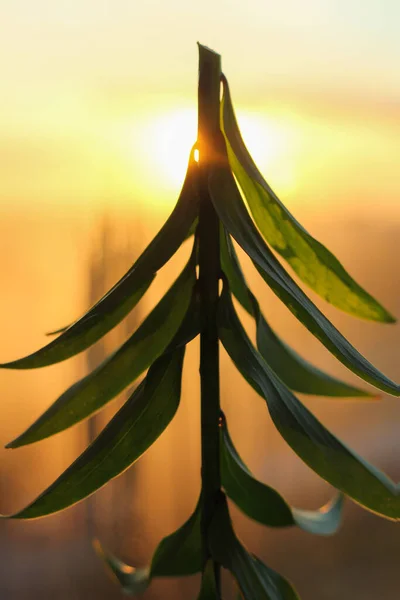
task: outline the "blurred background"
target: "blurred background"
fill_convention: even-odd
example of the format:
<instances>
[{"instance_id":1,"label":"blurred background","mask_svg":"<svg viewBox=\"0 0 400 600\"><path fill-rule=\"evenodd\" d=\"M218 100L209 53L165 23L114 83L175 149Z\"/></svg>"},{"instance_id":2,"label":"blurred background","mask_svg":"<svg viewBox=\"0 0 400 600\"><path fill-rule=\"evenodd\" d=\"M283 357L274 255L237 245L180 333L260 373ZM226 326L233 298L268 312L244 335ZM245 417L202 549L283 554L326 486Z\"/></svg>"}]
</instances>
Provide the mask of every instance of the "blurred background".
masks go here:
<instances>
[{"instance_id":1,"label":"blurred background","mask_svg":"<svg viewBox=\"0 0 400 600\"><path fill-rule=\"evenodd\" d=\"M6 361L27 354L46 342L45 332L70 323L107 290L132 263L170 213L183 181L188 153L196 135L197 40L221 53L245 141L268 181L299 221L338 256L350 273L392 313L400 317L400 279L398 265L400 222L400 39L398 35L400 4L394 0L282 0L278 3L261 0L204 0L196 4L180 0L136 2L125 0L18 0L0 3L1 74L0 119L0 239L2 292L0 296L0 361ZM194 509L199 491L199 442L198 345L194 341L187 354L181 406L171 426L132 469L84 503L37 522L0 522L0 595L3 600L121 598L121 594L91 549L91 537L98 536L106 547L133 565L145 565L159 540L183 522ZM333 538L319 538L294 530L275 531L257 526L231 509L243 542L293 582L306 600L394 599L398 590L399 532L392 523L381 520L347 501L342 530ZM287 448L270 422L265 403L249 389L222 350L222 399L235 443L254 474L273 485L296 507L317 508L334 493ZM190 251L186 244L158 275L154 284L127 320L88 352L59 365L29 372L0 372L1 411L0 447L18 435L63 391L129 335L166 290ZM42 443L17 450L0 450L0 511L6 514L20 509L56 478L86 446L124 400L119 398L92 420ZM400 477L398 456L399 402L383 395L380 402L302 398L327 427L397 481ZM331 308L308 293L361 352L392 378L399 380L400 327L361 322ZM244 260L247 276L266 314L281 336L315 364L348 381L356 381L285 309ZM197 597L198 577L180 581L159 580L143 595L147 599ZM227 599L234 590L226 583Z\"/></svg>"}]
</instances>

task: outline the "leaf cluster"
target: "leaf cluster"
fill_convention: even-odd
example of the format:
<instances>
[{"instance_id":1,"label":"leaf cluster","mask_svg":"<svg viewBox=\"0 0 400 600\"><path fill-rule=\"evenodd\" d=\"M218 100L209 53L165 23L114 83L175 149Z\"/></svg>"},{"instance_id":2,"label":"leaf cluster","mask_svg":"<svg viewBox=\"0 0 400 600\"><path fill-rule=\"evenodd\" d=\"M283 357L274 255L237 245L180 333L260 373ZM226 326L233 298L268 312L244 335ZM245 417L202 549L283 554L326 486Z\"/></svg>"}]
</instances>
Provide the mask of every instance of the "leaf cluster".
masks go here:
<instances>
[{"instance_id":1,"label":"leaf cluster","mask_svg":"<svg viewBox=\"0 0 400 600\"><path fill-rule=\"evenodd\" d=\"M264 400L273 422L284 440L307 465L337 490L335 497L320 510L312 511L291 507L279 492L255 478L238 454L222 412L219 425L222 488L207 536L209 556L205 564L201 529L202 493L192 515L178 530L161 541L148 568L132 568L105 551L97 541L96 546L125 591L132 594L143 592L154 577L181 576L204 572L198 600L220 599L217 564L229 569L238 583L241 595L248 600L292 600L299 597L288 582L244 548L234 532L227 503L228 497L249 517L268 527L298 527L312 534L331 535L340 525L344 496L382 517L397 521L400 516L399 486L340 441L306 408L293 392L332 397L376 398L370 392L339 380L310 364L277 335L260 308L243 275L233 241L237 243L249 257L267 285L307 329L346 367L367 383L388 394L400 396L400 388L361 355L309 298L274 254L279 254L301 281L334 306L360 318L389 323L395 319L352 278L337 259L296 221L261 175L244 144L236 120L227 79L222 77L223 91L219 135L215 140L215 159L207 181L208 191L220 222L220 261L223 286L218 305L218 330L220 340L240 373ZM202 332L202 319L196 270L199 244L197 227L200 203L199 168L192 148L186 176L176 207L156 237L124 276L97 303L72 325L54 332L60 335L29 356L0 365L8 369L32 369L58 363L85 350L118 324L140 300L160 270L188 238L193 247L188 262L170 289L127 341L93 371L69 387L27 430L7 445L10 449L34 443L60 432L93 415L146 372L145 377L98 437L59 478L28 506L7 518L30 519L60 511L89 496L134 463L157 439L172 420L180 403L182 370L186 345ZM234 297L252 317L256 328L256 347L250 340L234 307Z\"/></svg>"}]
</instances>

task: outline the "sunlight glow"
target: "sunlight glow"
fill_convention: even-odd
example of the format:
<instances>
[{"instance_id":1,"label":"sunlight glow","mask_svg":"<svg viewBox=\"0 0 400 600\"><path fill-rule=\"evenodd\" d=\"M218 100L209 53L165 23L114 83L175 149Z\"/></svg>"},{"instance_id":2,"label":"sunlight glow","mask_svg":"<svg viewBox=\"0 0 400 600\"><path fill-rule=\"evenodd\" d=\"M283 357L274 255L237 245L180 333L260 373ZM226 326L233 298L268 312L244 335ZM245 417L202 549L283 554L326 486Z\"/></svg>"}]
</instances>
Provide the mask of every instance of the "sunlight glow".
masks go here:
<instances>
[{"instance_id":1,"label":"sunlight glow","mask_svg":"<svg viewBox=\"0 0 400 600\"><path fill-rule=\"evenodd\" d=\"M272 186L278 194L286 194L292 191L296 186L296 181L293 161L294 137L293 133L277 119L262 114L258 112L243 111L238 113L238 121L243 139L254 161L263 175Z\"/></svg>"},{"instance_id":2,"label":"sunlight glow","mask_svg":"<svg viewBox=\"0 0 400 600\"><path fill-rule=\"evenodd\" d=\"M149 123L148 134L148 143L151 154L151 158L155 171L159 173L162 185L178 189L182 185L186 172L190 151L197 138L197 121L196 110L189 108L182 108L157 116Z\"/></svg>"},{"instance_id":3,"label":"sunlight glow","mask_svg":"<svg viewBox=\"0 0 400 600\"><path fill-rule=\"evenodd\" d=\"M140 160L146 172L140 175L150 179L153 187L156 183L161 190L178 193L185 176L190 151L197 138L197 113L193 108L187 107L172 109L151 117L143 116L141 131L140 135L136 138L136 153L140 155ZM244 140L255 162L266 177L271 177L273 185L281 192L285 193L295 186L293 169L287 157L290 137L283 124L258 112L244 111L238 111L238 119ZM198 161L198 150L195 149L195 160Z\"/></svg>"}]
</instances>

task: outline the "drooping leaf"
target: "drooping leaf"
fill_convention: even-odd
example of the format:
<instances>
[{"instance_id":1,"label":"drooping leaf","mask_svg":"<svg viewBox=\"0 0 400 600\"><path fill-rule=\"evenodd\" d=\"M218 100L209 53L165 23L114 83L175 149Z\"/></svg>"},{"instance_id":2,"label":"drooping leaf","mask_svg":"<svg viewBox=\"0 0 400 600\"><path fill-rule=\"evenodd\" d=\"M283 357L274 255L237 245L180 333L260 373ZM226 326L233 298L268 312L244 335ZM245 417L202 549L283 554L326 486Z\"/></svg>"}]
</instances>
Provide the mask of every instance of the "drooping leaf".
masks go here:
<instances>
[{"instance_id":1,"label":"drooping leaf","mask_svg":"<svg viewBox=\"0 0 400 600\"><path fill-rule=\"evenodd\" d=\"M257 346L260 353L276 373L289 388L301 393L324 396L348 398L349 397L376 398L376 396L339 380L322 371L303 358L288 345L280 339L267 322L261 311L257 311Z\"/></svg>"},{"instance_id":2,"label":"drooping leaf","mask_svg":"<svg viewBox=\"0 0 400 600\"><path fill-rule=\"evenodd\" d=\"M147 376L89 447L34 501L25 508L6 518L23 519L35 518L53 513L68 507L87 497L126 469L148 449L166 428L174 416L180 401L182 366L186 343L195 337L199 331L199 315L189 311L186 318L179 331L164 354L158 358L149 370Z\"/></svg>"},{"instance_id":3,"label":"drooping leaf","mask_svg":"<svg viewBox=\"0 0 400 600\"><path fill-rule=\"evenodd\" d=\"M180 349L158 359L146 378L97 438L61 476L30 505L11 517L16 518L33 518L53 513L72 505L86 497L101 487L111 479L121 473L146 451L164 430L172 419L177 409L179 402L181 373L184 349Z\"/></svg>"},{"instance_id":4,"label":"drooping leaf","mask_svg":"<svg viewBox=\"0 0 400 600\"><path fill-rule=\"evenodd\" d=\"M243 191L254 219L261 232L269 243L290 265L299 277L303 281L324 299L343 311L364 319L390 323L396 319L368 293L354 281L334 255L304 229L281 202L265 180L255 164L244 143L237 123L226 77L223 77L222 124L227 140L228 156L233 171Z\"/></svg>"},{"instance_id":5,"label":"drooping leaf","mask_svg":"<svg viewBox=\"0 0 400 600\"><path fill-rule=\"evenodd\" d=\"M132 309L137 303L152 281L157 271L173 256L185 239L198 214L198 202L196 192L195 180L197 168L192 152L185 181L177 203L172 213L162 228L136 262L120 280L81 318L69 327L58 337L42 348L26 357L8 363L0 364L0 368L19 369L29 369L42 367L60 362L81 352L93 344L119 323Z\"/></svg>"},{"instance_id":6,"label":"drooping leaf","mask_svg":"<svg viewBox=\"0 0 400 600\"><path fill-rule=\"evenodd\" d=\"M71 324L62 327L55 330L49 331L44 334L49 337L61 334L62 333L63 333L73 325L73 323L69 323Z\"/></svg>"},{"instance_id":7,"label":"drooping leaf","mask_svg":"<svg viewBox=\"0 0 400 600\"><path fill-rule=\"evenodd\" d=\"M270 568L257 557L253 555L256 567L257 574L263 581L268 583L271 588L271 600L275 600L274 592L276 595L276 600L282 599L283 600L300 600L298 595L290 583L279 574Z\"/></svg>"},{"instance_id":8,"label":"drooping leaf","mask_svg":"<svg viewBox=\"0 0 400 600\"><path fill-rule=\"evenodd\" d=\"M150 567L145 567L139 568L128 565L115 556L104 549L98 540L94 540L94 548L99 556L105 563L113 577L120 586L125 594L134 596L141 594L148 588L150 581Z\"/></svg>"},{"instance_id":9,"label":"drooping leaf","mask_svg":"<svg viewBox=\"0 0 400 600\"><path fill-rule=\"evenodd\" d=\"M186 235L185 240L185 241L191 238L195 233L196 229L198 225L198 217L196 217ZM46 332L45 336L51 336L56 335L62 333L68 329L71 325L68 325L53 331L47 332Z\"/></svg>"},{"instance_id":10,"label":"drooping leaf","mask_svg":"<svg viewBox=\"0 0 400 600\"><path fill-rule=\"evenodd\" d=\"M340 493L331 501L320 509L314 511L291 508L278 492L255 478L244 463L235 448L227 428L226 420L222 418L220 422L221 444L221 475L222 485L229 498L249 517L265 525L272 527L284 527L296 525L308 532L319 535L330 535L336 532L341 522L343 503L343 497Z\"/></svg>"},{"instance_id":11,"label":"drooping leaf","mask_svg":"<svg viewBox=\"0 0 400 600\"><path fill-rule=\"evenodd\" d=\"M188 231L185 237L185 241L189 239L194 235L198 225L198 217L196 217ZM45 334L47 336L51 336L59 334L67 330L72 324L67 325L56 330L50 331Z\"/></svg>"},{"instance_id":12,"label":"drooping leaf","mask_svg":"<svg viewBox=\"0 0 400 600\"><path fill-rule=\"evenodd\" d=\"M197 600L222 600L217 586L215 572L215 564L212 560L208 560L206 564L202 577L201 589Z\"/></svg>"},{"instance_id":13,"label":"drooping leaf","mask_svg":"<svg viewBox=\"0 0 400 600\"><path fill-rule=\"evenodd\" d=\"M248 552L235 535L229 513L225 497L222 493L209 529L209 543L212 556L216 562L221 564L232 573L238 584L244 600L298 600L298 596L287 580L265 565L256 557Z\"/></svg>"},{"instance_id":14,"label":"drooping leaf","mask_svg":"<svg viewBox=\"0 0 400 600\"><path fill-rule=\"evenodd\" d=\"M273 291L284 303L289 309L325 346L334 355L346 366L360 377L385 392L398 396L400 395L400 386L388 378L361 355L341 334L304 293L284 269L263 240L250 218L226 161L226 153L224 140L219 137L220 153L213 172L210 176L209 183L211 196L218 215L226 228L250 257L263 278Z\"/></svg>"},{"instance_id":15,"label":"drooping leaf","mask_svg":"<svg viewBox=\"0 0 400 600\"><path fill-rule=\"evenodd\" d=\"M15 448L38 441L62 431L86 418L100 409L142 374L166 348L176 333L184 318L191 300L193 288L196 279L195 266L195 251L181 274L166 294L141 325L124 344L90 373L67 389L24 433L6 446L10 448Z\"/></svg>"},{"instance_id":16,"label":"drooping leaf","mask_svg":"<svg viewBox=\"0 0 400 600\"><path fill-rule=\"evenodd\" d=\"M198 217L196 217L188 231L186 235L185 240L187 240L191 238L195 233L198 226Z\"/></svg>"},{"instance_id":17,"label":"drooping leaf","mask_svg":"<svg viewBox=\"0 0 400 600\"><path fill-rule=\"evenodd\" d=\"M222 270L228 281L230 290L249 315L254 316L253 302L251 293L247 286L247 283L240 265L238 257L229 234L221 222L220 227L220 258Z\"/></svg>"},{"instance_id":18,"label":"drooping leaf","mask_svg":"<svg viewBox=\"0 0 400 600\"><path fill-rule=\"evenodd\" d=\"M248 288L230 237L225 228L221 227L221 260L222 268L228 280L231 291L248 313L256 318L257 330L257 342L258 350L274 371L290 389L307 394L341 397L372 397L369 393L345 383L323 372L304 359L282 340L277 335L270 326L261 312L257 300Z\"/></svg>"},{"instance_id":19,"label":"drooping leaf","mask_svg":"<svg viewBox=\"0 0 400 600\"><path fill-rule=\"evenodd\" d=\"M266 401L272 420L284 439L305 463L325 480L363 506L380 515L395 520L400 518L400 498L396 485L388 477L359 456L328 431L314 416L293 394L276 375L252 345L235 312L228 289L226 286L221 297L219 311L219 333L222 343L238 369Z\"/></svg>"},{"instance_id":20,"label":"drooping leaf","mask_svg":"<svg viewBox=\"0 0 400 600\"><path fill-rule=\"evenodd\" d=\"M201 511L199 502L194 512L184 524L176 531L162 540L156 549L150 566L142 568L131 567L103 549L97 540L95 546L99 554L103 558L122 587L124 592L131 595L143 593L154 577L175 577L195 574L201 571L202 561L201 535L200 530Z\"/></svg>"},{"instance_id":21,"label":"drooping leaf","mask_svg":"<svg viewBox=\"0 0 400 600\"><path fill-rule=\"evenodd\" d=\"M201 571L202 563L201 519L201 505L199 499L195 511L187 521L178 530L161 541L154 554L151 565L151 573L152 577L183 576L193 575Z\"/></svg>"}]
</instances>

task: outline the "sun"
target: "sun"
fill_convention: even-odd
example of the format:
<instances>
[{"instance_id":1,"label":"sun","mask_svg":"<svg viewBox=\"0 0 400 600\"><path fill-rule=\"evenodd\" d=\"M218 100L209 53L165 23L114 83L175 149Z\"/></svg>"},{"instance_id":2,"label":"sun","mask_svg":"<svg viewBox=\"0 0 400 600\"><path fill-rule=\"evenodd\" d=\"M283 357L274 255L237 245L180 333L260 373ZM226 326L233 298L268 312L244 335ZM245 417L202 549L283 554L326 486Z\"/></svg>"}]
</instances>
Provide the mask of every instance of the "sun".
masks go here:
<instances>
[{"instance_id":1,"label":"sun","mask_svg":"<svg viewBox=\"0 0 400 600\"><path fill-rule=\"evenodd\" d=\"M192 107L185 106L178 108L172 108L142 116L140 131L136 128L135 148L136 164L142 166L136 171L137 177L145 178L153 190L158 190L164 194L159 196L167 199L177 194L184 180L190 151L197 138L197 113ZM245 142L255 162L265 176L272 179L272 183L281 192L285 192L292 182L290 165L285 160L285 151L287 144L285 129L271 117L255 111L238 111L238 122Z\"/></svg>"},{"instance_id":2,"label":"sun","mask_svg":"<svg viewBox=\"0 0 400 600\"><path fill-rule=\"evenodd\" d=\"M174 187L179 187L183 182L187 166L190 151L197 138L197 116L195 111L189 107L165 113L154 119L151 128L149 142L152 146L152 157L160 172L160 176L164 178L166 184Z\"/></svg>"}]
</instances>

